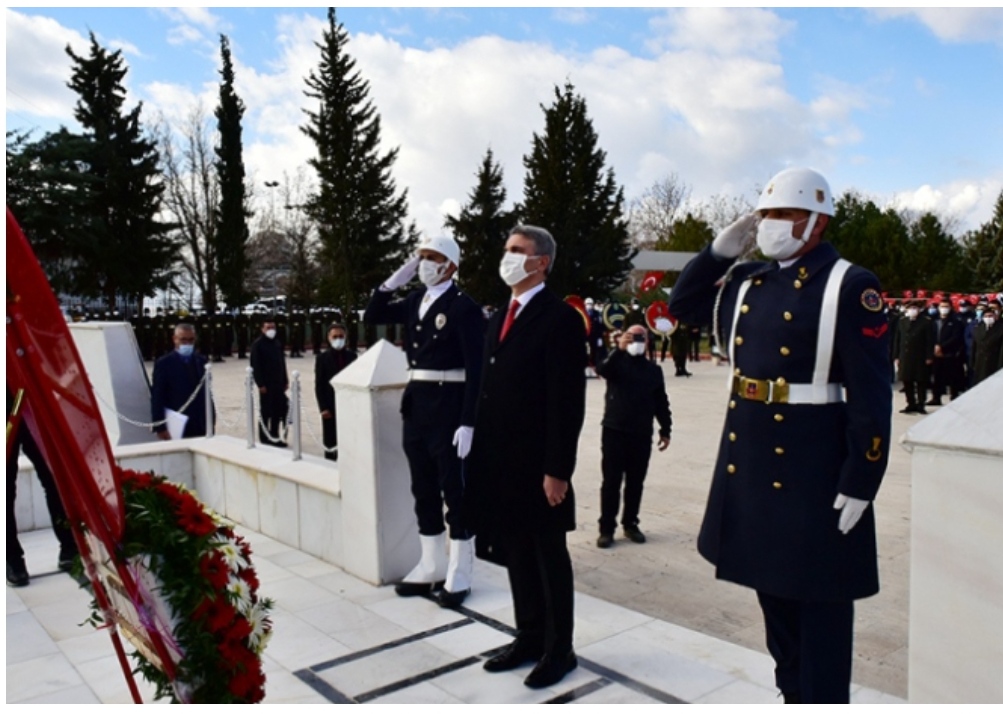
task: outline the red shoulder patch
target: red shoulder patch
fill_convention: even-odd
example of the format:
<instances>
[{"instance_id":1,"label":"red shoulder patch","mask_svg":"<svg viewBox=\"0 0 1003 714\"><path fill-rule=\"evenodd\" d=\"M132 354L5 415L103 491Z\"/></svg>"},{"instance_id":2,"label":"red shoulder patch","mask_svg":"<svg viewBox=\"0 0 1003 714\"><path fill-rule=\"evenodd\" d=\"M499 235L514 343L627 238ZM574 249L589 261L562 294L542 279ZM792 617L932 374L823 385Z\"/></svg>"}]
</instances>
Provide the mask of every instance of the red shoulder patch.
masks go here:
<instances>
[{"instance_id":1,"label":"red shoulder patch","mask_svg":"<svg viewBox=\"0 0 1003 714\"><path fill-rule=\"evenodd\" d=\"M888 322L876 327L866 327L862 328L862 332L866 337L879 338L887 332L888 328Z\"/></svg>"}]
</instances>

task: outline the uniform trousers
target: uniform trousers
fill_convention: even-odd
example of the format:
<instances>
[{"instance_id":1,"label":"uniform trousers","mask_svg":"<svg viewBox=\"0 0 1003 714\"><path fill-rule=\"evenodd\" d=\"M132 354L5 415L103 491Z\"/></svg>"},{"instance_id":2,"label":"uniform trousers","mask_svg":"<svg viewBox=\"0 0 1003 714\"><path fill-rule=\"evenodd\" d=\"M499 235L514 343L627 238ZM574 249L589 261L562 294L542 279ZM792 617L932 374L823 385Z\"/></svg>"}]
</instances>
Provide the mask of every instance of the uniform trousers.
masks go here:
<instances>
[{"instance_id":1,"label":"uniform trousers","mask_svg":"<svg viewBox=\"0 0 1003 714\"><path fill-rule=\"evenodd\" d=\"M602 469L600 533L610 534L614 532L620 504L620 493L622 484L624 505L621 523L625 528L636 527L639 522L638 516L644 483L649 464L652 447L652 433L636 434L604 427L602 431Z\"/></svg>"},{"instance_id":2,"label":"uniform trousers","mask_svg":"<svg viewBox=\"0 0 1003 714\"><path fill-rule=\"evenodd\" d=\"M405 418L403 429L403 448L409 464L411 479L411 489L414 500L419 533L425 536L436 536L444 531L448 522L450 540L466 540L470 537L463 515L463 463L458 457L452 441L458 425L458 420L448 420L448 425L424 418ZM444 502L447 510L445 521L442 513Z\"/></svg>"},{"instance_id":3,"label":"uniform trousers","mask_svg":"<svg viewBox=\"0 0 1003 714\"><path fill-rule=\"evenodd\" d=\"M541 647L544 653L560 657L572 652L574 621L574 592L572 564L567 547L565 530L546 529L530 531L514 527L506 530L503 536L517 632L516 638L532 648Z\"/></svg>"},{"instance_id":4,"label":"uniform trousers","mask_svg":"<svg viewBox=\"0 0 1003 714\"><path fill-rule=\"evenodd\" d=\"M851 677L853 636L853 602L815 602L791 600L756 591L765 618L767 646L776 663L775 674L777 687L789 698L796 694L802 703L848 703Z\"/></svg>"},{"instance_id":5,"label":"uniform trousers","mask_svg":"<svg viewBox=\"0 0 1003 714\"><path fill-rule=\"evenodd\" d=\"M34 466L36 474L43 488L48 509L54 532L60 545L60 559L71 558L77 553L77 546L69 526L53 475L49 469L40 450L26 425L22 422L19 426L16 436L16 442L12 447L7 462L7 563L22 561L24 554L19 542L15 511L16 492L18 471L18 458L22 450Z\"/></svg>"},{"instance_id":6,"label":"uniform trousers","mask_svg":"<svg viewBox=\"0 0 1003 714\"><path fill-rule=\"evenodd\" d=\"M923 409L925 405L928 388L928 382L925 380L921 381L913 380L903 380L903 388L905 392L907 400L907 406L916 409Z\"/></svg>"},{"instance_id":7,"label":"uniform trousers","mask_svg":"<svg viewBox=\"0 0 1003 714\"><path fill-rule=\"evenodd\" d=\"M337 428L337 419L336 412L332 412L331 418L322 418L323 442L325 449L324 455L326 459L336 461L338 460L338 452L335 447L338 447ZM335 449L331 451L328 449Z\"/></svg>"}]
</instances>

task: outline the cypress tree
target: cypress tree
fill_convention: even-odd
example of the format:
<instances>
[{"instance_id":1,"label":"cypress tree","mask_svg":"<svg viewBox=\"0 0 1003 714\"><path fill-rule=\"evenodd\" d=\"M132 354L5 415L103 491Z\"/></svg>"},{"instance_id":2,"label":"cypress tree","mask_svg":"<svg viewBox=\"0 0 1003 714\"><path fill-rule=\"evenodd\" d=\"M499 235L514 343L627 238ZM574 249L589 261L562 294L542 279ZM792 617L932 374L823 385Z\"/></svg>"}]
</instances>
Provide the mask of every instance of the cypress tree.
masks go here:
<instances>
[{"instance_id":1,"label":"cypress tree","mask_svg":"<svg viewBox=\"0 0 1003 714\"><path fill-rule=\"evenodd\" d=\"M234 90L234 73L229 41L226 35L220 34L220 43L222 63L219 103L215 111L219 143L215 148L217 159L215 166L220 193L220 201L217 219L216 241L217 273L218 285L224 301L232 308L247 303L249 296L244 284L248 266L247 247L249 239L248 219L250 214L247 208L245 179L246 175L242 151L242 119L245 109L244 103Z\"/></svg>"},{"instance_id":2,"label":"cypress tree","mask_svg":"<svg viewBox=\"0 0 1003 714\"><path fill-rule=\"evenodd\" d=\"M498 278L498 269L508 232L515 222L512 212L503 210L506 197L501 167L494 161L493 153L489 148L477 173L477 184L470 194L468 203L462 207L458 216L446 215L445 226L450 229L461 246L462 262L459 278L465 291L481 304L504 305L510 291Z\"/></svg>"},{"instance_id":3,"label":"cypress tree","mask_svg":"<svg viewBox=\"0 0 1003 714\"><path fill-rule=\"evenodd\" d=\"M557 256L548 284L560 295L607 296L624 281L631 268L635 251L631 250L624 210L623 189L617 186L613 170L605 168L606 154L598 146L598 137L588 116L585 99L576 95L571 84L567 83L562 91L555 86L555 103L549 108L542 107L545 115L545 131L542 136L534 134L531 153L523 158L527 173L524 185L524 202L517 210L521 221L550 229L557 242Z\"/></svg>"},{"instance_id":4,"label":"cypress tree","mask_svg":"<svg viewBox=\"0 0 1003 714\"><path fill-rule=\"evenodd\" d=\"M318 189L307 201L306 210L317 226L320 247L318 258L322 277L318 292L321 300L348 310L364 306L366 295L413 251L417 236L413 225L405 226L407 210L406 190L398 193L390 173L397 156L397 148L380 155L380 118L368 96L369 86L356 69L355 60L347 53L348 33L336 18L335 9L328 10L328 26L318 47L321 53L320 65L307 78L306 96L317 102L316 110L305 110L308 120L301 129L316 145L316 155L307 162L317 173Z\"/></svg>"},{"instance_id":5,"label":"cypress tree","mask_svg":"<svg viewBox=\"0 0 1003 714\"><path fill-rule=\"evenodd\" d=\"M68 86L80 96L73 114L84 130L83 135L89 145L79 159L86 165L87 193L87 232L80 234L79 269L94 281L88 292L103 294L109 308L115 308L119 295L136 299L152 294L155 288L167 286L177 244L170 236L171 226L157 220L164 188L158 177L159 155L154 141L144 137L140 121L142 102L126 113L124 107L126 93L122 83L127 71L120 50L110 53L100 46L92 33L89 57L76 56L68 45L66 51L73 61L73 71Z\"/></svg>"}]
</instances>

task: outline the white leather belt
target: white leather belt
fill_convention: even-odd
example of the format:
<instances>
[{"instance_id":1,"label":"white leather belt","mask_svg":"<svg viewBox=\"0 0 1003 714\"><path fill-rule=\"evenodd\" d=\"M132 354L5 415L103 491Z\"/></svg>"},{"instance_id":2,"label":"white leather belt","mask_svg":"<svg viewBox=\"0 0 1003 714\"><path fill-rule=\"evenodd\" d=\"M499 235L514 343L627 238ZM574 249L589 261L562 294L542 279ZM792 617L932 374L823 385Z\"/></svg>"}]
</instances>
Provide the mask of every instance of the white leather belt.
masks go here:
<instances>
[{"instance_id":1,"label":"white leather belt","mask_svg":"<svg viewBox=\"0 0 1003 714\"><path fill-rule=\"evenodd\" d=\"M409 381L446 382L465 382L465 369L437 370L413 369L409 371Z\"/></svg>"}]
</instances>

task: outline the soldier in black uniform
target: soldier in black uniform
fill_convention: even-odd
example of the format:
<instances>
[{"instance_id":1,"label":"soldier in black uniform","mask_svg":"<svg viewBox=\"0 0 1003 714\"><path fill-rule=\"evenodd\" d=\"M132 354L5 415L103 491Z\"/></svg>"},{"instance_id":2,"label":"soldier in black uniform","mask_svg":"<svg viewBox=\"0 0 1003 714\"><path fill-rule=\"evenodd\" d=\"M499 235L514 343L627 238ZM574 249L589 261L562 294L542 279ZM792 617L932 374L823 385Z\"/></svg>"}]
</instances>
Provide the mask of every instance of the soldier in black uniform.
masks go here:
<instances>
[{"instance_id":1,"label":"soldier in black uniform","mask_svg":"<svg viewBox=\"0 0 1003 714\"><path fill-rule=\"evenodd\" d=\"M395 589L403 597L436 592L438 603L445 608L459 606L470 591L474 552L473 541L463 514L463 462L470 450L484 341L484 322L481 308L451 281L461 260L457 241L445 236L423 240L416 256L397 271L372 295L364 316L366 324L402 324L410 377L402 399L403 445L409 464L422 553L420 561ZM417 274L425 287L412 291L402 300L392 302L393 291L407 284ZM450 544L447 566L443 501L446 505ZM444 580L444 590L437 589Z\"/></svg>"},{"instance_id":2,"label":"soldier in black uniform","mask_svg":"<svg viewBox=\"0 0 1003 714\"><path fill-rule=\"evenodd\" d=\"M872 273L842 260L822 236L835 210L827 181L809 169L787 169L771 179L761 196L756 211L730 225L684 269L671 295L670 312L685 323L710 324L722 277L718 324L734 370L731 396L698 549L717 569L717 577L755 588L764 615L768 649L776 661L776 683L787 702L848 703L852 668L853 600L874 595L879 589L873 502L885 472L890 444L891 392L887 321L878 281ZM753 233L760 249L771 261L734 262L749 246Z\"/></svg>"}]
</instances>

